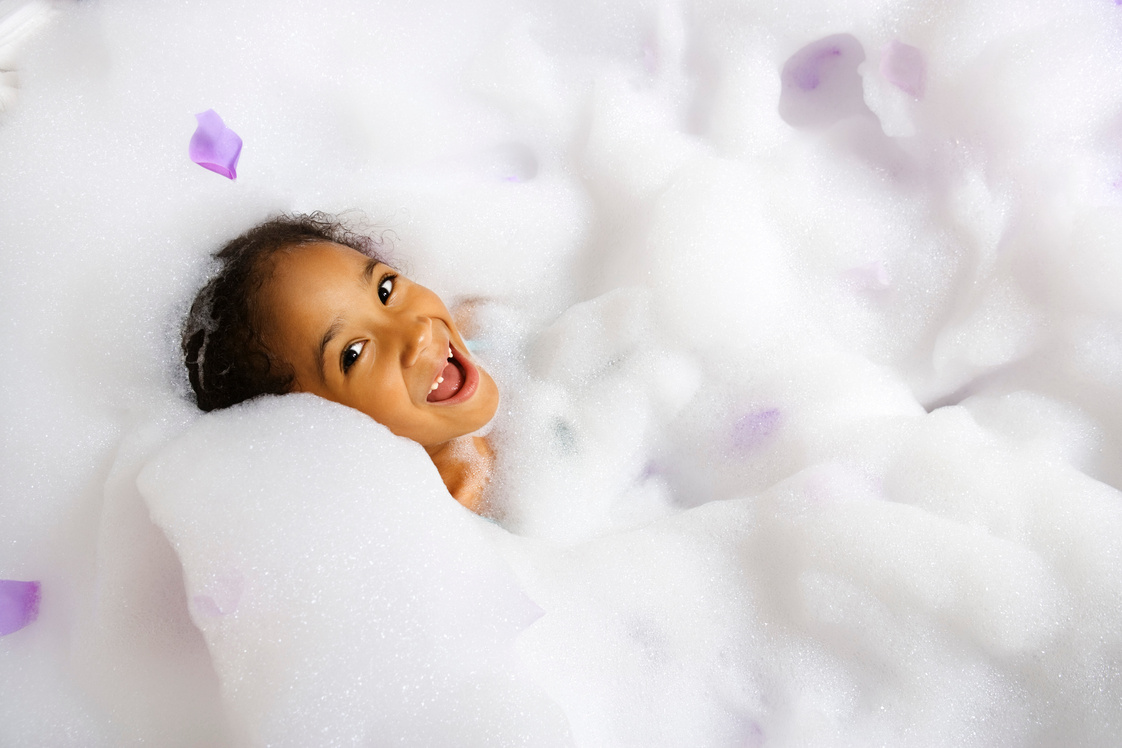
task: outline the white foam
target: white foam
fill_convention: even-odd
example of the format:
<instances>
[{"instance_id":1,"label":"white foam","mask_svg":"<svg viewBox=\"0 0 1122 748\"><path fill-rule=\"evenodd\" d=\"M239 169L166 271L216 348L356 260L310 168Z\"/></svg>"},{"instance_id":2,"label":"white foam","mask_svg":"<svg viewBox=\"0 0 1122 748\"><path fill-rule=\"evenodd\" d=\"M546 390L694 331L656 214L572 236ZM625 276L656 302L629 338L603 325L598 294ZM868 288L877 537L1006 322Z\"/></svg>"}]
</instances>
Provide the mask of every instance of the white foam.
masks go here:
<instances>
[{"instance_id":1,"label":"white foam","mask_svg":"<svg viewBox=\"0 0 1122 748\"><path fill-rule=\"evenodd\" d=\"M503 2L327 1L308 8L202 0L148 5L0 2L0 348L4 443L0 455L0 578L42 580L42 613L32 626L0 640L0 744L13 745L358 743L376 731L427 745L1112 745L1122 723L1122 586L1122 379L1121 233L1122 27L1115 4L994 1L923 6L901 2ZM398 263L446 298L476 305L476 348L502 387L493 493L502 528L468 515L445 494L425 454L354 413L303 398L280 398L201 418L187 401L176 347L178 324L218 245L275 210L363 209ZM199 168L185 157L195 113L212 107L246 140L236 183Z\"/></svg>"},{"instance_id":2,"label":"white foam","mask_svg":"<svg viewBox=\"0 0 1122 748\"><path fill-rule=\"evenodd\" d=\"M418 444L396 436L356 411L305 394L264 400L203 417L145 467L136 481L153 515L182 562L191 619L203 634L229 711L233 739L240 744L301 744L380 740L427 746L455 735L471 744L508 743L516 736L541 744L565 739L564 717L529 682L512 656L513 640L541 611L521 593L480 531L481 520L448 499L431 461Z\"/></svg>"}]
</instances>

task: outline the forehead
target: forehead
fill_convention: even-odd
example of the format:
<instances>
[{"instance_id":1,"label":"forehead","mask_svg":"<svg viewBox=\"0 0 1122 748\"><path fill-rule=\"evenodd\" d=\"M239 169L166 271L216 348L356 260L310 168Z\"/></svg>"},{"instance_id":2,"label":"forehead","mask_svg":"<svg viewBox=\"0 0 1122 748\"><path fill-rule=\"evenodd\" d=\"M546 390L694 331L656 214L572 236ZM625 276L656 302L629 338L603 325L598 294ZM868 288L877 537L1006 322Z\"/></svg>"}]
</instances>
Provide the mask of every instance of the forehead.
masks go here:
<instances>
[{"instance_id":1,"label":"forehead","mask_svg":"<svg viewBox=\"0 0 1122 748\"><path fill-rule=\"evenodd\" d=\"M309 345L309 339L318 340L335 320L346 316L349 309L359 300L364 292L364 281L368 282L365 271L372 262L370 258L349 247L330 243L316 243L302 246L280 252L274 256L262 290L263 323L269 337L291 363L297 348L303 349Z\"/></svg>"},{"instance_id":2,"label":"forehead","mask_svg":"<svg viewBox=\"0 0 1122 748\"><path fill-rule=\"evenodd\" d=\"M283 310L295 304L305 307L308 302L325 303L347 291L354 292L363 282L368 282L367 269L373 262L370 258L347 246L330 243L316 243L283 250L272 257L263 285L263 297L268 307L275 311Z\"/></svg>"},{"instance_id":3,"label":"forehead","mask_svg":"<svg viewBox=\"0 0 1122 748\"><path fill-rule=\"evenodd\" d=\"M306 281L329 280L336 275L351 275L362 270L370 261L369 257L348 246L325 242L321 242L286 248L272 256L269 281Z\"/></svg>"}]
</instances>

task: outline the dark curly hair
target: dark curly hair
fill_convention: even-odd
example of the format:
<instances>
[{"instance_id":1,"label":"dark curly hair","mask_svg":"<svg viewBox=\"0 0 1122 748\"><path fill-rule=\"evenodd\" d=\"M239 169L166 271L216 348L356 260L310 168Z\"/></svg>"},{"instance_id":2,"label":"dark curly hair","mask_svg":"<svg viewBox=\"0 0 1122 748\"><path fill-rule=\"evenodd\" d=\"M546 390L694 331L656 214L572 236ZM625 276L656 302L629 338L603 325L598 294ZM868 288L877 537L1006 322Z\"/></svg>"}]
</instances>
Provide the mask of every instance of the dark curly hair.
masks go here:
<instances>
[{"instance_id":1,"label":"dark curly hair","mask_svg":"<svg viewBox=\"0 0 1122 748\"><path fill-rule=\"evenodd\" d=\"M232 240L213 255L220 264L217 272L198 292L183 325L181 344L189 380L199 408L206 411L224 408L263 394L283 394L291 391L294 381L293 368L270 350L263 334L263 316L258 297L272 270L271 259L280 253L313 243L330 242L347 246L381 262L381 242L351 229L338 217L319 212L308 214L282 215L269 219Z\"/></svg>"}]
</instances>

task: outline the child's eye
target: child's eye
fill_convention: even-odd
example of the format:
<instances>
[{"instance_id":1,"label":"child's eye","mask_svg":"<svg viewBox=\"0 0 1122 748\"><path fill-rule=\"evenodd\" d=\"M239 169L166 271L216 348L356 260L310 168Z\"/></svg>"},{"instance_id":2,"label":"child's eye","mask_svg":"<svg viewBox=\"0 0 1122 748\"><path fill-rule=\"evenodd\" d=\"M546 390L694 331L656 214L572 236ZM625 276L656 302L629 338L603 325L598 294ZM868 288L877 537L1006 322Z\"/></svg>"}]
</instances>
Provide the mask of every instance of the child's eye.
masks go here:
<instances>
[{"instance_id":1,"label":"child's eye","mask_svg":"<svg viewBox=\"0 0 1122 748\"><path fill-rule=\"evenodd\" d=\"M341 362L343 373L346 374L353 364L357 361L365 346L365 341L358 341L346 347L342 354Z\"/></svg>"},{"instance_id":2,"label":"child's eye","mask_svg":"<svg viewBox=\"0 0 1122 748\"><path fill-rule=\"evenodd\" d=\"M378 297L384 305L388 300L393 292L394 283L396 276L392 275L386 275L381 281L378 287Z\"/></svg>"}]
</instances>

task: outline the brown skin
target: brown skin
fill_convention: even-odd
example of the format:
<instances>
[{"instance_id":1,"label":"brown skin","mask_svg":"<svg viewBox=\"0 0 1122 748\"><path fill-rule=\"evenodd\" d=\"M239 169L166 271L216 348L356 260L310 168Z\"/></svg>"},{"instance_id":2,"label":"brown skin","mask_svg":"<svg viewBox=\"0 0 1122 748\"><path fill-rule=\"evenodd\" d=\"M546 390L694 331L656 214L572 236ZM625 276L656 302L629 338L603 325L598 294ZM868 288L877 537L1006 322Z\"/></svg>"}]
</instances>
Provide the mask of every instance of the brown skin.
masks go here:
<instances>
[{"instance_id":1,"label":"brown skin","mask_svg":"<svg viewBox=\"0 0 1122 748\"><path fill-rule=\"evenodd\" d=\"M486 514L488 507L485 495L485 489L493 467L494 459L494 452L487 440L481 437L461 437L446 443L435 452L429 448L428 452L449 492L459 503L478 514Z\"/></svg>"},{"instance_id":2,"label":"brown skin","mask_svg":"<svg viewBox=\"0 0 1122 748\"><path fill-rule=\"evenodd\" d=\"M350 248L329 242L302 246L275 256L263 296L266 338L272 350L292 366L295 376L294 391L308 392L362 411L398 435L419 442L426 450L454 499L478 514L485 508L484 491L493 463L493 451L483 438L468 436L488 423L497 409L499 397L495 382L471 357L450 312L433 292ZM468 374L458 395L438 403L429 400L432 387L448 364L449 347Z\"/></svg>"}]
</instances>

